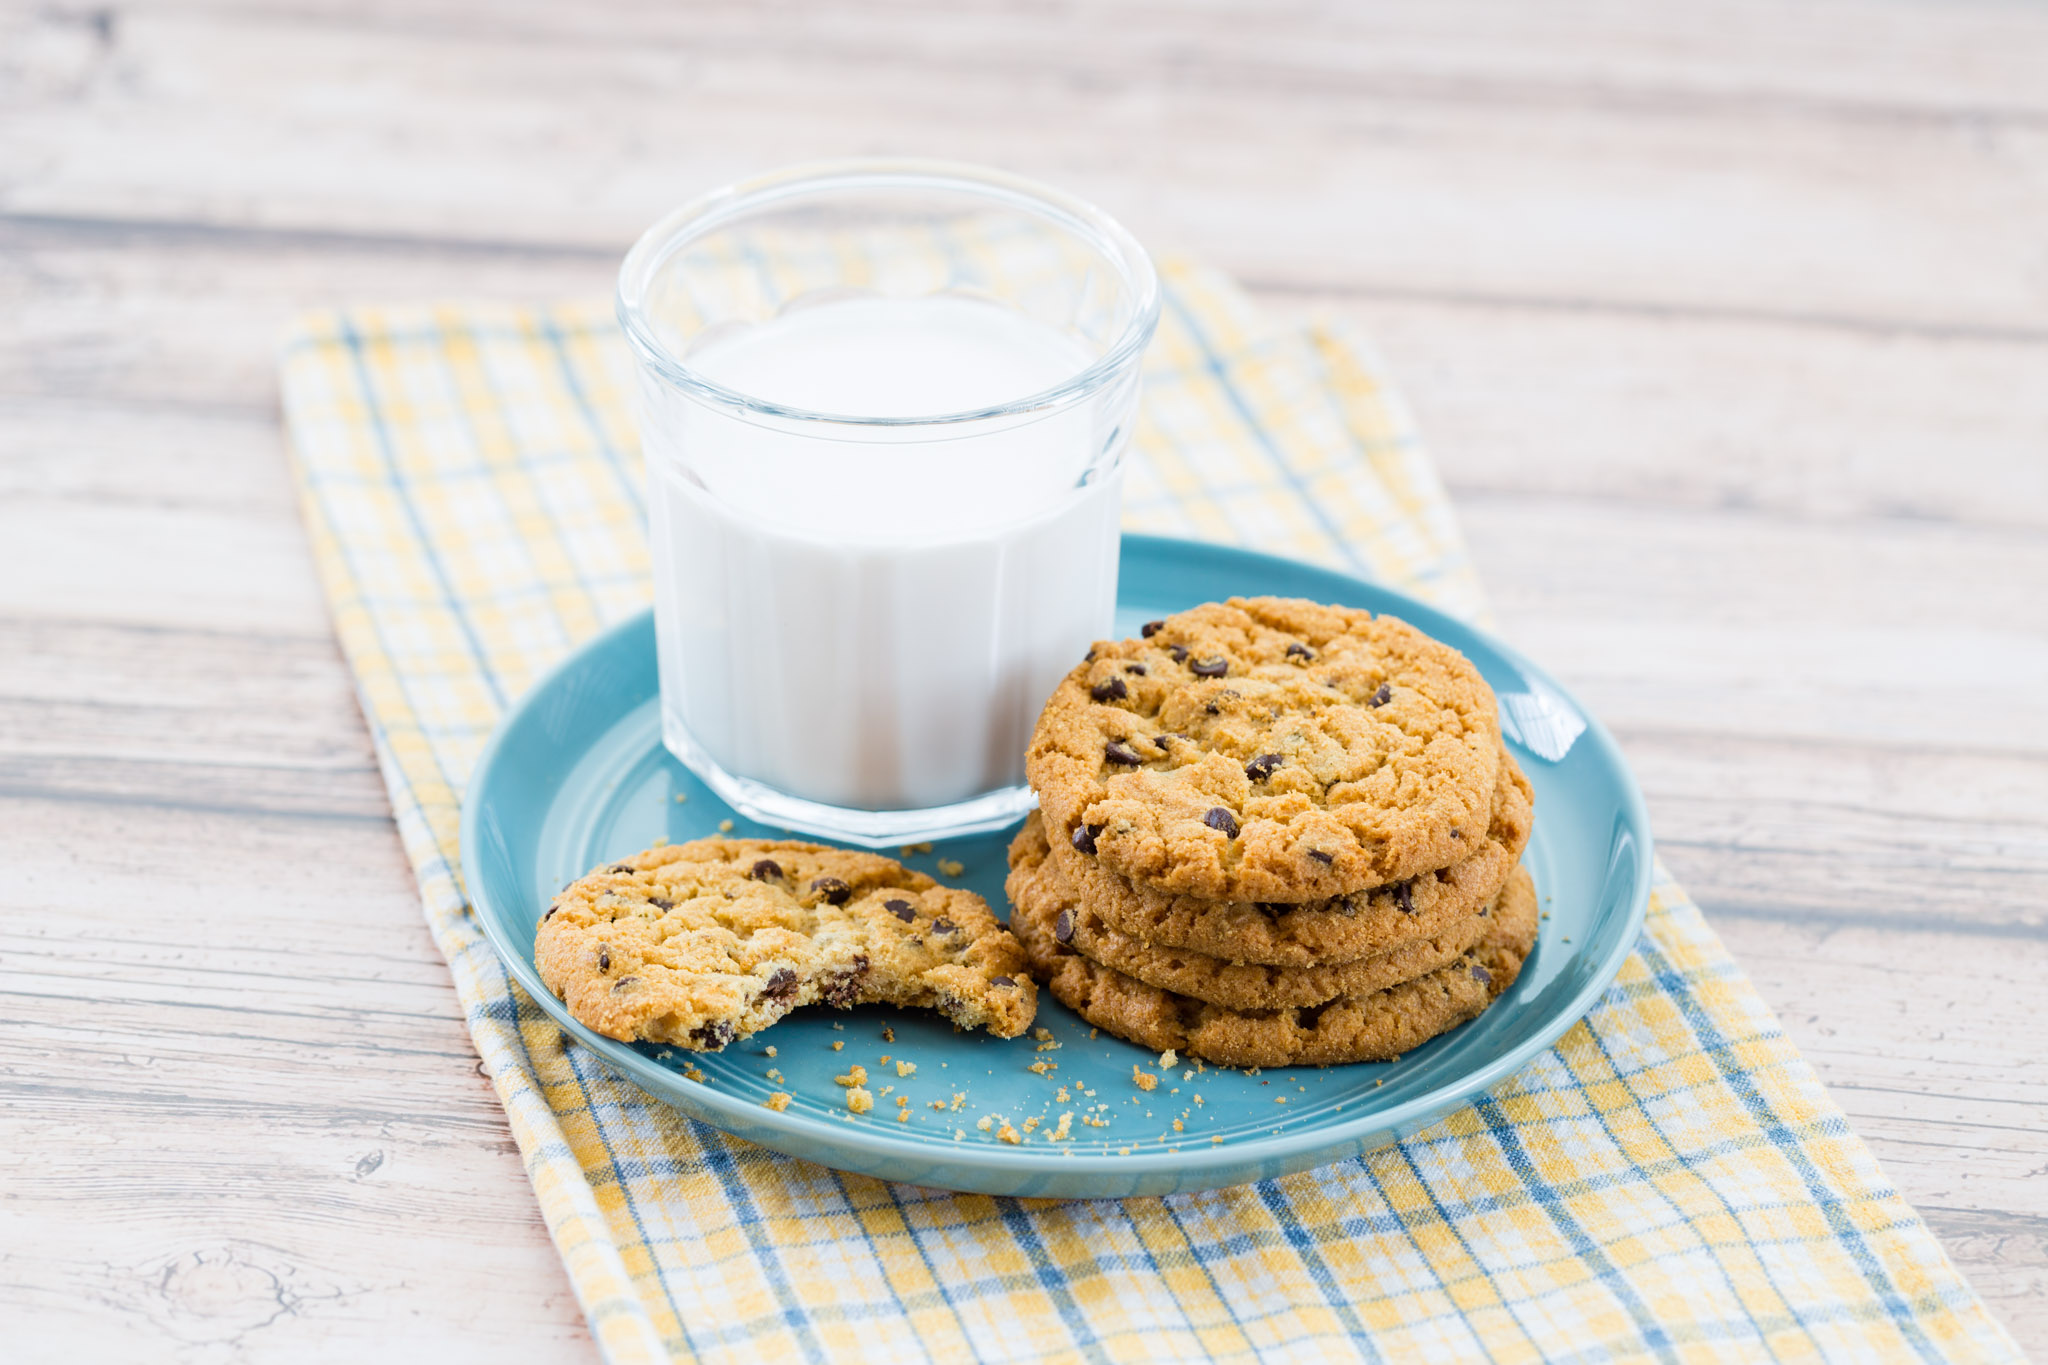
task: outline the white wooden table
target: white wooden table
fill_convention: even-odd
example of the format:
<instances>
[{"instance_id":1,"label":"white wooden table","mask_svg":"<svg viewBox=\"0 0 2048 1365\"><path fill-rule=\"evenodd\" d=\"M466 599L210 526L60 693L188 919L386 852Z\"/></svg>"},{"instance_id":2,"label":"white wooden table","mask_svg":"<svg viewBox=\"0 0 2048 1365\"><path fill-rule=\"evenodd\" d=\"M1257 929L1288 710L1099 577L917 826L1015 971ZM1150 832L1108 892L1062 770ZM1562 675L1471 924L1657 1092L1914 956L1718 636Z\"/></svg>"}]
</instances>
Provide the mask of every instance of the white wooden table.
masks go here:
<instances>
[{"instance_id":1,"label":"white wooden table","mask_svg":"<svg viewBox=\"0 0 2048 1365\"><path fill-rule=\"evenodd\" d=\"M311 0L47 4L0 2L0 1015L0 1313L9 1359L357 1360L393 1341L435 1360L590 1359L591 1346L420 915L288 487L273 384L273 338L294 309L342 301L601 295L626 243L664 208L718 181L817 155L906 151L990 162L1052 180L1107 205L1156 247L1194 251L1236 272L1278 309L1338 308L1376 333L1438 454L1509 636L1568 680L1616 728L1648 791L1661 847L1906 1194L2023 1344L2048 1346L2048 341L2048 10L2007 3L1439 3L1417 7L925 0L876 6Z\"/></svg>"}]
</instances>

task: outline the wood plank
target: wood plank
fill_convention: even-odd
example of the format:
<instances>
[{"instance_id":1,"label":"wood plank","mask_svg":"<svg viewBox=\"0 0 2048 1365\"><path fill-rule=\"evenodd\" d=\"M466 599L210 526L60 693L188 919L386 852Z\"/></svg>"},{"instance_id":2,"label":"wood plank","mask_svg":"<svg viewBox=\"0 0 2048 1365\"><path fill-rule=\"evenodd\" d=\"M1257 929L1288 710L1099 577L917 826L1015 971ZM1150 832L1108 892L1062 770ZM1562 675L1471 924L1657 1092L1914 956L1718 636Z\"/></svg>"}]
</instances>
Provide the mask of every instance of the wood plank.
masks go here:
<instances>
[{"instance_id":1,"label":"wood plank","mask_svg":"<svg viewBox=\"0 0 2048 1365\"><path fill-rule=\"evenodd\" d=\"M1379 342L1461 499L1572 493L1604 501L1616 517L1643 503L1829 522L1966 523L2031 546L2048 520L2048 473L2034 454L2048 438L2048 398L2029 379L2043 361L2034 345L1853 334L1747 321L1706 328L1687 318L1373 301L1355 315ZM235 441L237 505L287 492L274 425L274 340L295 312L338 299L400 299L456 289L477 297L529 300L604 297L610 272L600 261L454 257L430 245L375 250L207 239L168 245L162 238L1 232L22 275L11 310L0 315L0 391L17 396L0 415L0 434L18 454L0 470L0 491L35 497L62 490L145 504L224 495L220 473L201 472L223 441ZM57 327L69 328L64 348L91 383L90 397L48 370L42 352ZM121 463L125 440L147 426L159 460ZM78 301L119 298L125 317L114 327ZM1266 294L1282 310L1315 311L1315 297Z\"/></svg>"},{"instance_id":2,"label":"wood plank","mask_svg":"<svg viewBox=\"0 0 2048 1365\"><path fill-rule=\"evenodd\" d=\"M734 7L678 25L666 43L628 22L561 43L545 27L457 24L369 27L345 14L138 10L86 54L44 56L62 43L25 41L36 98L15 116L21 135L45 150L8 196L14 212L159 217L422 233L618 246L688 191L792 159L897 147L1005 164L1062 181L1118 210L1151 242L1193 248L1257 280L1342 281L1448 295L1652 301L1660 305L2039 338L2048 324L2048 295L2030 225L2048 211L2048 186L2011 168L2041 161L2048 139L2035 92L2013 106L1962 94L1978 80L2021 92L2026 61L2048 51L2048 22L2013 10L1989 20L1928 8L1880 25L1865 10L1833 9L1808 34L1846 45L1827 70L1863 70L1870 91L1926 48L1949 56L1942 96L1886 118L1826 93L1747 100L1740 58L1715 82L1682 74L1723 64L1744 42L1705 25L1663 35L1681 60L1639 69L1620 91L1563 36L1538 48L1559 65L1531 79L1533 56L1504 40L1489 60L1445 74L1450 30L1426 58L1313 15L1276 29L1147 9L1144 23L1102 23L1088 13L947 19L937 8L887 9L795 37L782 11ZM1379 79L1375 62L1419 62L1421 80ZM1969 54L1990 33L2001 55Z\"/></svg>"}]
</instances>

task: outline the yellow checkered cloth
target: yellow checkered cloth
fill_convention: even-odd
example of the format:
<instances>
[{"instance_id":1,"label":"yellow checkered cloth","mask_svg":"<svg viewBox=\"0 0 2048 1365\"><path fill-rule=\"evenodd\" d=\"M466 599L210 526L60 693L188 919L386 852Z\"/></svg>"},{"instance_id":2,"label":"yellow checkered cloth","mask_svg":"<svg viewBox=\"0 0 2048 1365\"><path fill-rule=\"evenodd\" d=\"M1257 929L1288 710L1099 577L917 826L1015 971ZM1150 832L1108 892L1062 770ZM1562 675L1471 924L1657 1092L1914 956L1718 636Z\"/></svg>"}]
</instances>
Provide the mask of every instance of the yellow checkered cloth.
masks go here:
<instances>
[{"instance_id":1,"label":"yellow checkered cloth","mask_svg":"<svg viewBox=\"0 0 2048 1365\"><path fill-rule=\"evenodd\" d=\"M632 362L605 306L354 309L305 319L285 345L281 375L305 518L430 921L594 1336L608 1360L1110 1361L1169 1360L2017 1359L2019 1354L1883 1174L1683 891L1659 871L1641 946L1586 1021L1495 1095L1392 1148L1283 1180L1189 1196L1063 1203L948 1194L845 1175L743 1143L685 1118L610 1073L516 990L465 905L456 857L463 782L504 707L580 642L649 601L640 464L628 402ZM1249 545L1369 574L1472 617L1484 606L1439 480L1365 348L1337 326L1271 326L1225 278L1172 263L1126 490L1130 528Z\"/></svg>"}]
</instances>

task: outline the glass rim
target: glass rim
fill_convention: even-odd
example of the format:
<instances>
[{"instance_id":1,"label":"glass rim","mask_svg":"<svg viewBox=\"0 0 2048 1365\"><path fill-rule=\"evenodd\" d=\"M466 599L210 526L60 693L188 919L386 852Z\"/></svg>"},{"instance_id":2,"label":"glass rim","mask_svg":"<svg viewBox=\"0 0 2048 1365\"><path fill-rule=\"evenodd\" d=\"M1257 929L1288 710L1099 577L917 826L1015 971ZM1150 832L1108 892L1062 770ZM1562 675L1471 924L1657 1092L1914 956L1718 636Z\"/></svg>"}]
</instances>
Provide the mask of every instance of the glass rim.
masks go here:
<instances>
[{"instance_id":1,"label":"glass rim","mask_svg":"<svg viewBox=\"0 0 2048 1365\"><path fill-rule=\"evenodd\" d=\"M620 268L615 303L618 321L641 361L689 394L719 406L774 420L878 428L937 427L1048 413L1088 398L1133 364L1149 342L1158 322L1160 295L1157 272L1147 251L1119 222L1090 203L1025 177L969 164L922 158L854 158L804 163L731 184L691 200L658 220L629 250ZM656 273L683 246L759 207L822 190L935 189L975 196L1044 218L1087 242L1120 267L1136 299L1135 312L1114 343L1090 364L1054 386L997 404L941 414L887 417L832 413L771 402L712 381L688 366L659 340L642 304Z\"/></svg>"}]
</instances>

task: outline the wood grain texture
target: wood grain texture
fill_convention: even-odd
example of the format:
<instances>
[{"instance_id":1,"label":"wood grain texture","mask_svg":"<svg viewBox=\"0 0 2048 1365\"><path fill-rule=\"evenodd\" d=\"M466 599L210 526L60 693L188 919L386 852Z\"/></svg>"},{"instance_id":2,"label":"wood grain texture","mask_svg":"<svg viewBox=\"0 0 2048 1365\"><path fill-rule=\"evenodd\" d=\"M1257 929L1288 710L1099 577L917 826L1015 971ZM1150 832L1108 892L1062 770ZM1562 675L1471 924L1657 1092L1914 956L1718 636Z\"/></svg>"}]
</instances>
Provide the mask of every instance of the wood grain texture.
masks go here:
<instances>
[{"instance_id":1,"label":"wood grain texture","mask_svg":"<svg viewBox=\"0 0 2048 1365\"><path fill-rule=\"evenodd\" d=\"M350 300L601 295L630 237L676 200L732 176L820 154L914 151L998 163L1065 184L1119 212L1154 246L1192 250L1239 274L1275 309L1336 312L1378 340L1436 451L1508 633L1610 720L1648 791L1661 847L1896 1181L2026 1347L2048 1354L2048 1062L2036 1019L2048 970L2048 149L2048 12L2013 4L1868 3L1276 5L907 0L878 6L179 0L72 9L0 2L0 908L0 1314L22 1359L353 1360L400 1345L424 1359L590 1359L590 1344L420 914L294 511L279 438L272 343L294 310Z\"/></svg>"}]
</instances>

